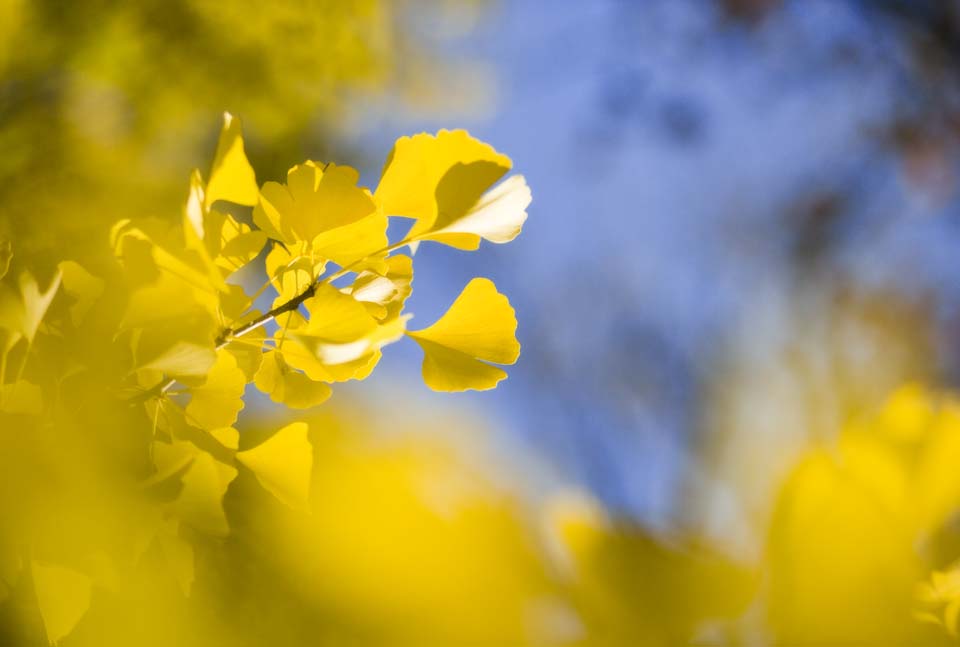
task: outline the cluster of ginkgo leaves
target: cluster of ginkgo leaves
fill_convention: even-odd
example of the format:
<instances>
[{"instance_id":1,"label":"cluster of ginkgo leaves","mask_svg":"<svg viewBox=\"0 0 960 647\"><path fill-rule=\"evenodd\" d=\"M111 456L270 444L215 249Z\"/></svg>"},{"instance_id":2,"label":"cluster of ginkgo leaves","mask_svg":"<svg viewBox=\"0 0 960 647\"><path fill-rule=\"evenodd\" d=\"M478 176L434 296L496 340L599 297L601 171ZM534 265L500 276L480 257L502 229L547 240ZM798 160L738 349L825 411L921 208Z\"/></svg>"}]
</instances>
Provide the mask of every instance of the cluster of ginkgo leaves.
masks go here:
<instances>
[{"instance_id":1,"label":"cluster of ginkgo leaves","mask_svg":"<svg viewBox=\"0 0 960 647\"><path fill-rule=\"evenodd\" d=\"M133 472L134 512L89 530L101 547L122 542L102 539L103 529L126 524L118 565L156 545L187 596L194 580L192 537L224 537L231 531L221 500L241 468L249 469L265 489L293 509L306 509L313 456L306 423L291 423L257 446L245 448L235 427L250 382L274 401L299 410L319 405L331 395L331 383L367 378L378 362L383 347L407 335L422 346L424 382L438 392L493 389L507 375L498 365L513 364L519 356L514 310L489 279L473 278L438 322L419 330L408 330L404 304L411 293L414 251L424 241L475 251L483 240L504 244L519 235L531 197L521 175L501 180L511 167L510 159L461 130L399 138L388 158L375 192L358 185L358 172L350 167L307 161L290 169L285 183L267 182L260 187L245 153L239 121L227 113L212 167L206 180L194 170L181 221L122 220L112 228L109 242L116 263L105 273L66 260L44 290L29 271L0 285L0 417L8 428L51 429L62 435L63 459L43 457L43 466L74 491L102 492L104 478L121 481ZM23 482L4 491L0 505L21 511L21 535L10 549L0 544L0 600L14 592L23 573L28 572L50 642L69 634L85 612L103 570L76 556L84 533L80 529L65 550L41 530L56 513L38 518L24 501L51 499L33 479L37 470L24 468ZM143 439L146 467L77 471L76 464L100 464L131 439ZM253 263L263 263L267 279L259 290L248 290L239 277L260 276L254 270L236 274ZM396 216L412 223L399 241L388 240L388 223ZM16 242L0 247L0 279L7 272ZM46 442L39 431L27 441Z\"/></svg>"}]
</instances>

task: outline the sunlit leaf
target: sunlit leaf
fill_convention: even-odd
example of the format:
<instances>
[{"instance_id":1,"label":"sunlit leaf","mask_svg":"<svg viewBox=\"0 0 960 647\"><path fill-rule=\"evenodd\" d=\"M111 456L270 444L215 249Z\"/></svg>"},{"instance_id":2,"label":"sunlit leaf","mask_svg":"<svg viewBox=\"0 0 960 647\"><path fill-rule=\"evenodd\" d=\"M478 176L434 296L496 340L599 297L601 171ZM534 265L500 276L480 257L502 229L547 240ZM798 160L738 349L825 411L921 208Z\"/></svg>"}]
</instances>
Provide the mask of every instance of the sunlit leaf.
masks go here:
<instances>
[{"instance_id":1,"label":"sunlit leaf","mask_svg":"<svg viewBox=\"0 0 960 647\"><path fill-rule=\"evenodd\" d=\"M527 217L526 209L531 201L531 193L523 177L516 175L505 180L463 210L442 212L430 228L415 226L410 235L419 241L428 240L442 243L464 250L476 250L482 239L495 243L506 243L515 239ZM457 182L457 177L471 172L469 166L457 165L445 177L438 188L438 197L448 192L456 193L462 189ZM439 197L440 202L453 202Z\"/></svg>"},{"instance_id":2,"label":"sunlit leaf","mask_svg":"<svg viewBox=\"0 0 960 647\"><path fill-rule=\"evenodd\" d=\"M34 561L32 565L33 582L39 608L49 642L54 646L70 634L87 611L90 605L92 588L91 577L66 567Z\"/></svg>"},{"instance_id":3,"label":"sunlit leaf","mask_svg":"<svg viewBox=\"0 0 960 647\"><path fill-rule=\"evenodd\" d=\"M301 242L311 243L318 241L318 249L341 250L353 255L366 248L367 254L380 248L385 241L386 220L377 218L378 208L368 190L357 187L358 173L349 167L308 161L289 170L286 185L270 182L266 183L261 190L259 201L254 211L254 222L270 236L291 246ZM332 230L351 225L357 225L342 235ZM358 240L349 240L350 235L358 236Z\"/></svg>"},{"instance_id":4,"label":"sunlit leaf","mask_svg":"<svg viewBox=\"0 0 960 647\"><path fill-rule=\"evenodd\" d=\"M198 451L182 479L182 489L175 503L175 507L181 519L196 529L209 535L221 537L229 533L229 526L222 505L223 495L238 473L236 469L217 461L206 452Z\"/></svg>"},{"instance_id":5,"label":"sunlit leaf","mask_svg":"<svg viewBox=\"0 0 960 647\"><path fill-rule=\"evenodd\" d=\"M400 254L396 254L386 259L387 270L382 274L367 271L360 273L349 290L352 297L366 307L372 316L380 320L396 318L412 292L413 267L411 257Z\"/></svg>"},{"instance_id":6,"label":"sunlit leaf","mask_svg":"<svg viewBox=\"0 0 960 647\"><path fill-rule=\"evenodd\" d=\"M191 391L191 399L186 408L186 415L191 422L204 429L214 429L233 425L239 412L244 406L242 398L246 382L244 374L238 367L236 359L228 352L220 351L203 384L193 387Z\"/></svg>"},{"instance_id":7,"label":"sunlit leaf","mask_svg":"<svg viewBox=\"0 0 960 647\"><path fill-rule=\"evenodd\" d=\"M257 203L258 193L254 171L245 154L240 121L229 113L224 113L224 120L217 149L206 190L205 205L208 207L218 200L224 200L243 205L253 205Z\"/></svg>"},{"instance_id":8,"label":"sunlit leaf","mask_svg":"<svg viewBox=\"0 0 960 647\"><path fill-rule=\"evenodd\" d=\"M307 509L313 460L313 450L308 438L308 425L299 421L282 428L266 441L251 449L237 453L237 460L253 471L261 485L283 503L293 508L303 510Z\"/></svg>"},{"instance_id":9,"label":"sunlit leaf","mask_svg":"<svg viewBox=\"0 0 960 647\"><path fill-rule=\"evenodd\" d=\"M438 391L486 390L495 387L498 382L507 377L504 371L487 363L512 364L517 360L520 350L515 334L517 324L514 311L506 297L498 292L492 282L483 278L476 278L469 283L444 315L429 328L406 333L418 342L424 351L423 376L427 386Z\"/></svg>"},{"instance_id":10,"label":"sunlit leaf","mask_svg":"<svg viewBox=\"0 0 960 647\"><path fill-rule=\"evenodd\" d=\"M323 382L312 380L308 376L289 367L279 351L269 351L264 357L262 365L256 375L255 384L263 392L269 394L274 402L282 403L294 409L307 409L318 405L327 400L332 392L330 387Z\"/></svg>"},{"instance_id":11,"label":"sunlit leaf","mask_svg":"<svg viewBox=\"0 0 960 647\"><path fill-rule=\"evenodd\" d=\"M464 130L441 130L436 135L422 134L398 139L386 162L375 195L388 215L397 215L418 219L426 230L432 227L440 214L449 211L462 212L478 200L480 195L511 168L512 162L507 156L497 153L491 146L473 138ZM482 163L471 168L476 172L461 179L468 183L458 195L452 191L445 191L443 196L437 196L437 189L445 175L456 165L468 165ZM453 198L456 204L440 203L440 198Z\"/></svg>"},{"instance_id":12,"label":"sunlit leaf","mask_svg":"<svg viewBox=\"0 0 960 647\"><path fill-rule=\"evenodd\" d=\"M46 290L41 291L36 281L32 275L25 272L20 277L19 282L23 304L22 326L21 331L30 342L34 339L36 332L60 285L61 278L59 271L51 281Z\"/></svg>"}]
</instances>

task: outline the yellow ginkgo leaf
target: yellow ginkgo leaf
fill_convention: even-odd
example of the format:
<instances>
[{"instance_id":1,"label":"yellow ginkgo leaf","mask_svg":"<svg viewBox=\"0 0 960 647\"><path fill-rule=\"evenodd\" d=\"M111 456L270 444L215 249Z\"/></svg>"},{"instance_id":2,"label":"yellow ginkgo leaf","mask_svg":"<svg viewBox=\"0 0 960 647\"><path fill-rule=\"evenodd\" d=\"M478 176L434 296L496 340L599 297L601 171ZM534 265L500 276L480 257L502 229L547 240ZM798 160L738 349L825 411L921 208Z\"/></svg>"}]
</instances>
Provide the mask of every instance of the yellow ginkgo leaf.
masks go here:
<instances>
[{"instance_id":1,"label":"yellow ginkgo leaf","mask_svg":"<svg viewBox=\"0 0 960 647\"><path fill-rule=\"evenodd\" d=\"M308 325L297 330L298 336L307 336L320 341L331 343L347 343L360 340L374 332L377 326L377 322L358 301L351 296L341 292L331 285L324 283L318 285L312 298L306 300L304 304L309 314Z\"/></svg>"},{"instance_id":2,"label":"yellow ginkgo leaf","mask_svg":"<svg viewBox=\"0 0 960 647\"><path fill-rule=\"evenodd\" d=\"M292 408L299 409L311 408L320 404L329 398L332 392L329 386L322 382L312 380L306 375L290 368L286 363L281 353L277 351L269 351L264 357L260 368L255 377L255 384L261 391L269 395L274 402L283 403Z\"/></svg>"},{"instance_id":3,"label":"yellow ginkgo leaf","mask_svg":"<svg viewBox=\"0 0 960 647\"><path fill-rule=\"evenodd\" d=\"M331 261L343 267L348 266L377 252L386 248L388 244L387 233L387 218L381 209L356 221L329 230L314 237L311 249L314 255Z\"/></svg>"},{"instance_id":4,"label":"yellow ginkgo leaf","mask_svg":"<svg viewBox=\"0 0 960 647\"><path fill-rule=\"evenodd\" d=\"M87 575L66 567L34 561L32 565L33 582L39 609L50 644L55 645L72 632L89 608L92 589L92 580Z\"/></svg>"},{"instance_id":5,"label":"yellow ginkgo leaf","mask_svg":"<svg viewBox=\"0 0 960 647\"><path fill-rule=\"evenodd\" d=\"M209 371L216 361L216 354L213 348L207 345L200 344L183 341L177 341L161 350L157 355L150 355L148 359L138 364L137 368L156 371L178 376L199 376L204 375Z\"/></svg>"},{"instance_id":6,"label":"yellow ginkgo leaf","mask_svg":"<svg viewBox=\"0 0 960 647\"><path fill-rule=\"evenodd\" d=\"M360 175L348 166L323 165L310 160L289 170L286 185L268 182L261 188L259 200L253 214L255 224L268 235L292 247L302 242L313 243L322 234L341 227L352 225L378 213L377 205L369 191L356 185ZM330 242L334 249L338 246L356 247L364 245L371 246L368 253L382 247L386 221L369 222L351 235L362 233L364 243L341 240ZM324 246L324 239L320 239L320 247ZM377 232L381 223L384 231Z\"/></svg>"},{"instance_id":7,"label":"yellow ginkgo leaf","mask_svg":"<svg viewBox=\"0 0 960 647\"><path fill-rule=\"evenodd\" d=\"M387 269L382 275L372 271L361 272L349 289L351 296L366 307L372 316L380 320L396 318L403 308L405 302L412 292L413 267L411 258L400 253L386 258Z\"/></svg>"},{"instance_id":8,"label":"yellow ginkgo leaf","mask_svg":"<svg viewBox=\"0 0 960 647\"><path fill-rule=\"evenodd\" d=\"M452 210L464 212L463 201L468 209L495 182L512 167L511 160L488 145L472 137L464 130L441 130L435 136L425 133L398 139L386 162L375 194L387 215L403 216L418 219L418 227L431 228L441 212ZM473 173L460 175L461 191L446 190L443 196L437 196L437 189L445 175L457 164L470 166ZM440 198L452 199L454 204L440 204Z\"/></svg>"},{"instance_id":9,"label":"yellow ginkgo leaf","mask_svg":"<svg viewBox=\"0 0 960 647\"><path fill-rule=\"evenodd\" d=\"M237 470L216 460L205 452L197 450L189 468L182 477L182 488L174 506L180 518L194 528L210 535L220 537L225 536L230 530L222 505L222 501L227 489L237 474Z\"/></svg>"},{"instance_id":10,"label":"yellow ginkgo leaf","mask_svg":"<svg viewBox=\"0 0 960 647\"><path fill-rule=\"evenodd\" d=\"M45 291L40 290L35 278L25 271L20 277L20 286L23 309L22 313L21 332L31 342L35 338L36 332L60 285L61 277L59 271L54 277Z\"/></svg>"},{"instance_id":11,"label":"yellow ginkgo leaf","mask_svg":"<svg viewBox=\"0 0 960 647\"><path fill-rule=\"evenodd\" d=\"M258 192L254 171L245 154L240 121L229 113L224 113L224 120L205 196L205 206L208 207L218 200L224 200L238 204L251 206L257 204Z\"/></svg>"},{"instance_id":12,"label":"yellow ginkgo leaf","mask_svg":"<svg viewBox=\"0 0 960 647\"><path fill-rule=\"evenodd\" d=\"M410 231L410 237L418 241L430 240L468 251L478 249L481 239L500 244L510 242L518 236L527 217L526 209L532 200L531 193L523 176L515 175L507 179L462 209L451 209L441 213L432 226L428 227L419 223ZM469 166L457 165L444 178L438 188L438 202L453 202L439 197L448 192L456 194L461 190L457 177L470 172Z\"/></svg>"},{"instance_id":13,"label":"yellow ginkgo leaf","mask_svg":"<svg viewBox=\"0 0 960 647\"><path fill-rule=\"evenodd\" d=\"M288 366L303 372L313 381L329 383L366 379L380 355L369 350L369 345L364 339L348 344L333 344L313 343L309 337L299 338L292 336L285 340L282 350L284 360ZM331 348L335 350L337 363L327 363L328 352Z\"/></svg>"},{"instance_id":14,"label":"yellow ginkgo leaf","mask_svg":"<svg viewBox=\"0 0 960 647\"><path fill-rule=\"evenodd\" d=\"M85 268L73 261L64 261L58 265L62 278L63 291L70 296L73 301L70 307L70 316L75 326L81 323L89 310L103 293L105 285L103 280L90 274Z\"/></svg>"},{"instance_id":15,"label":"yellow ginkgo leaf","mask_svg":"<svg viewBox=\"0 0 960 647\"><path fill-rule=\"evenodd\" d=\"M308 439L308 427L306 423L298 422L282 428L266 441L251 449L237 453L237 460L252 471L261 485L283 503L295 509L306 510L308 506L310 483L313 460L313 449Z\"/></svg>"},{"instance_id":16,"label":"yellow ginkgo leaf","mask_svg":"<svg viewBox=\"0 0 960 647\"><path fill-rule=\"evenodd\" d=\"M495 387L498 382L508 376L503 370L486 363L513 364L519 356L520 346L515 337L517 323L514 311L506 297L498 292L490 280L476 277L464 289L444 315L429 328L406 333L418 342L424 351L423 376L427 386L436 391L488 390Z\"/></svg>"},{"instance_id":17,"label":"yellow ginkgo leaf","mask_svg":"<svg viewBox=\"0 0 960 647\"><path fill-rule=\"evenodd\" d=\"M246 381L243 371L238 367L236 359L229 352L220 351L213 366L207 375L205 382L191 389L191 399L186 408L186 414L189 421L203 429L214 429L233 425L239 412L244 406L242 398Z\"/></svg>"}]
</instances>

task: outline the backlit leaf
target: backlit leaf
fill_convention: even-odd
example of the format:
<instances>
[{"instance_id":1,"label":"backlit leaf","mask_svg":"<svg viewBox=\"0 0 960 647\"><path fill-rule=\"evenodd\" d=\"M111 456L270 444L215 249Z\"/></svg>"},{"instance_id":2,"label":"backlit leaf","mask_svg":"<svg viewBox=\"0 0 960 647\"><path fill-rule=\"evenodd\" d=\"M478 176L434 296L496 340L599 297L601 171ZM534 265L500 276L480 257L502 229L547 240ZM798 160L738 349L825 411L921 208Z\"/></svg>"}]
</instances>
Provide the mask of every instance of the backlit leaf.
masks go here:
<instances>
[{"instance_id":1,"label":"backlit leaf","mask_svg":"<svg viewBox=\"0 0 960 647\"><path fill-rule=\"evenodd\" d=\"M49 642L54 646L70 634L89 608L91 598L92 584L91 578L70 568L34 561L32 565L33 582L39 608Z\"/></svg>"},{"instance_id":2,"label":"backlit leaf","mask_svg":"<svg viewBox=\"0 0 960 647\"><path fill-rule=\"evenodd\" d=\"M214 429L233 425L239 412L244 406L242 398L246 381L243 371L238 368L236 359L228 352L220 351L214 364L202 385L196 386L191 390L192 398L186 409L186 414L189 421L204 429Z\"/></svg>"},{"instance_id":3,"label":"backlit leaf","mask_svg":"<svg viewBox=\"0 0 960 647\"><path fill-rule=\"evenodd\" d=\"M224 113L224 120L206 191L205 204L208 207L218 200L224 200L238 204L251 206L257 203L258 193L254 171L245 154L240 121L229 113Z\"/></svg>"},{"instance_id":4,"label":"backlit leaf","mask_svg":"<svg viewBox=\"0 0 960 647\"><path fill-rule=\"evenodd\" d=\"M305 510L308 506L311 473L313 461L313 449L308 440L308 427L306 423L298 422L285 426L263 443L249 450L237 453L237 460L253 471L260 484L283 503L295 509Z\"/></svg>"},{"instance_id":5,"label":"backlit leaf","mask_svg":"<svg viewBox=\"0 0 960 647\"><path fill-rule=\"evenodd\" d=\"M423 376L427 386L438 391L486 390L492 388L507 376L505 372L485 362L500 364L513 364L519 356L520 347L515 337L517 323L514 311L506 297L498 292L492 282L483 278L475 278L467 285L448 310L438 321L428 328L406 333L420 344L424 351Z\"/></svg>"}]
</instances>

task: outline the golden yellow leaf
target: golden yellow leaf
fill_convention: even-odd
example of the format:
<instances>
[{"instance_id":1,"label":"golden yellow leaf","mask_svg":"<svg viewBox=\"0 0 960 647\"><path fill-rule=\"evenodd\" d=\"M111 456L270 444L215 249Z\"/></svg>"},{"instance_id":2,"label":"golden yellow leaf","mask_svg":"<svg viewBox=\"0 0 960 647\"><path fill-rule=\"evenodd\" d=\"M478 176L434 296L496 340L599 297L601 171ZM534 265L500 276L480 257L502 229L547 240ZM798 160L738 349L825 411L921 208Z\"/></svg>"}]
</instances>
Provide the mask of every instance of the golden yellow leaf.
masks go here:
<instances>
[{"instance_id":1,"label":"golden yellow leaf","mask_svg":"<svg viewBox=\"0 0 960 647\"><path fill-rule=\"evenodd\" d=\"M261 190L259 201L254 211L254 223L271 237L293 247L303 242L316 245L316 249L353 257L363 249L370 253L385 246L386 219L381 217L376 203L370 193L356 184L359 178L357 171L347 166L321 165L311 160L289 169L286 186L268 181ZM344 233L332 231L344 227L349 228Z\"/></svg>"},{"instance_id":2,"label":"golden yellow leaf","mask_svg":"<svg viewBox=\"0 0 960 647\"><path fill-rule=\"evenodd\" d=\"M222 505L222 500L227 489L237 474L237 469L217 461L210 455L202 451L196 450L195 457L182 479L182 488L174 506L181 519L199 531L218 537L225 536L230 530Z\"/></svg>"},{"instance_id":3,"label":"golden yellow leaf","mask_svg":"<svg viewBox=\"0 0 960 647\"><path fill-rule=\"evenodd\" d=\"M60 285L61 277L59 271L54 277L45 291L40 290L35 278L27 272L20 275L19 282L22 301L22 309L21 331L26 338L32 342L43 318Z\"/></svg>"},{"instance_id":4,"label":"golden yellow leaf","mask_svg":"<svg viewBox=\"0 0 960 647\"><path fill-rule=\"evenodd\" d=\"M472 203L463 207L442 212L431 227L416 224L409 235L419 241L430 240L468 251L478 249L481 239L500 244L510 242L518 236L527 217L526 209L531 201L531 194L523 176L515 175L505 180ZM457 165L445 176L437 190L438 200L441 204L454 202L443 197L447 192L455 194L461 190L460 176L471 172L470 166Z\"/></svg>"},{"instance_id":5,"label":"golden yellow leaf","mask_svg":"<svg viewBox=\"0 0 960 647\"><path fill-rule=\"evenodd\" d=\"M251 206L257 204L258 192L254 171L245 154L240 121L229 113L224 113L224 119L219 141L206 191L205 206L208 207L218 200L224 200L238 204Z\"/></svg>"},{"instance_id":6,"label":"golden yellow leaf","mask_svg":"<svg viewBox=\"0 0 960 647\"><path fill-rule=\"evenodd\" d=\"M277 351L269 351L265 356L255 379L256 386L263 392L269 394L274 402L283 403L292 408L299 409L304 409L319 405L331 396L332 391L329 386L322 382L312 380L306 375L296 371L287 366L282 354Z\"/></svg>"},{"instance_id":7,"label":"golden yellow leaf","mask_svg":"<svg viewBox=\"0 0 960 647\"><path fill-rule=\"evenodd\" d=\"M462 203L467 200L472 205L484 191L511 168L512 161L488 145L472 137L464 130L441 130L435 136L424 133L398 139L385 164L375 196L381 203L386 214L392 216L403 216L418 219L418 225L430 229L442 211L463 211ZM447 191L443 197L453 199L455 204L440 204L437 189L445 175L457 164L465 165L483 163L473 168L475 172L463 179L479 180L482 186L472 185L459 192Z\"/></svg>"},{"instance_id":8,"label":"golden yellow leaf","mask_svg":"<svg viewBox=\"0 0 960 647\"><path fill-rule=\"evenodd\" d=\"M320 341L331 343L347 343L357 341L371 334L377 328L377 322L355 298L341 292L331 285L325 283L317 286L313 297L305 301L304 305L309 313L308 325L297 330L297 336L307 336Z\"/></svg>"},{"instance_id":9,"label":"golden yellow leaf","mask_svg":"<svg viewBox=\"0 0 960 647\"><path fill-rule=\"evenodd\" d=\"M313 449L308 439L308 427L306 423L298 422L282 428L266 441L254 448L237 453L237 460L253 471L261 485L283 503L295 509L304 510L308 509L310 483L313 460Z\"/></svg>"},{"instance_id":10,"label":"golden yellow leaf","mask_svg":"<svg viewBox=\"0 0 960 647\"><path fill-rule=\"evenodd\" d=\"M70 634L89 608L91 598L92 584L91 578L70 568L34 561L32 565L33 582L39 608L49 642L54 646Z\"/></svg>"},{"instance_id":11,"label":"golden yellow leaf","mask_svg":"<svg viewBox=\"0 0 960 647\"><path fill-rule=\"evenodd\" d=\"M429 328L406 333L418 342L424 351L423 376L427 385L435 391L487 390L495 387L498 382L508 376L504 371L487 363L512 364L517 360L520 350L515 334L517 324L514 311L506 297L498 292L492 282L484 278L474 278L464 289L444 315Z\"/></svg>"},{"instance_id":12,"label":"golden yellow leaf","mask_svg":"<svg viewBox=\"0 0 960 647\"><path fill-rule=\"evenodd\" d=\"M405 302L412 292L413 267L411 257L399 254L386 258L387 269L382 275L372 271L365 271L360 273L349 290L352 297L365 306L370 314L380 320L396 318L402 309Z\"/></svg>"},{"instance_id":13,"label":"golden yellow leaf","mask_svg":"<svg viewBox=\"0 0 960 647\"><path fill-rule=\"evenodd\" d=\"M228 352L220 351L213 366L207 375L205 382L191 389L191 399L186 408L186 414L190 422L204 429L212 429L231 426L236 421L238 413L244 406L242 398L246 381L243 371L238 368L236 359Z\"/></svg>"}]
</instances>

